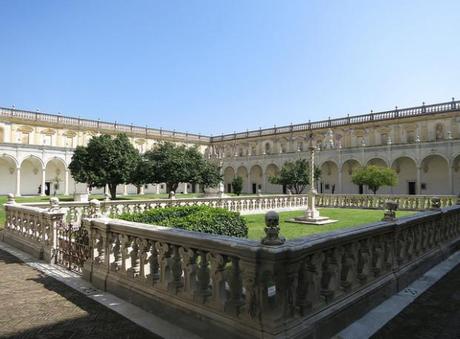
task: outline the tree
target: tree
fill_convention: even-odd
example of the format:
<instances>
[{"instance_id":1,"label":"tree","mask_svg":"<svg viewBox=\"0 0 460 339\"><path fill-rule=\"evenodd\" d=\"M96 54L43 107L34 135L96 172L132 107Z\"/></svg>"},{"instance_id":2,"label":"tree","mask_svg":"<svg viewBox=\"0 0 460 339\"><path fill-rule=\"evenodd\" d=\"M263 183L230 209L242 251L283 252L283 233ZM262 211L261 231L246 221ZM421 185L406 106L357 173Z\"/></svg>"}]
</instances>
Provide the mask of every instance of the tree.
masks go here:
<instances>
[{"instance_id":1,"label":"tree","mask_svg":"<svg viewBox=\"0 0 460 339\"><path fill-rule=\"evenodd\" d=\"M300 159L293 161L287 161L283 166L280 171L279 175L269 177L270 184L271 183L285 186L296 194L301 194L307 185L309 185L309 162L305 159ZM319 168L315 167L314 179L317 180L321 176L321 172Z\"/></svg>"},{"instance_id":2,"label":"tree","mask_svg":"<svg viewBox=\"0 0 460 339\"><path fill-rule=\"evenodd\" d=\"M150 163L151 172L149 180L153 183L166 183L168 191L176 191L180 182L185 182L195 184L202 184L206 187L217 185L222 179L219 168L216 164L206 161L196 145L188 148L183 145L177 145L170 142L158 143L152 150L145 152L145 157Z\"/></svg>"},{"instance_id":3,"label":"tree","mask_svg":"<svg viewBox=\"0 0 460 339\"><path fill-rule=\"evenodd\" d=\"M125 134L120 134L115 137L108 135L102 135L91 138L87 146L78 146L73 154L71 163L69 164L69 168L73 177L77 182L84 183L91 187L102 187L108 185L112 199L116 199L116 187L120 184L129 184L132 177L132 173L136 165L139 161L139 153L130 142L128 138Z\"/></svg>"},{"instance_id":4,"label":"tree","mask_svg":"<svg viewBox=\"0 0 460 339\"><path fill-rule=\"evenodd\" d=\"M243 178L240 176L236 176L232 181L231 185L232 187L233 192L238 196L241 194L243 187Z\"/></svg>"},{"instance_id":5,"label":"tree","mask_svg":"<svg viewBox=\"0 0 460 339\"><path fill-rule=\"evenodd\" d=\"M357 185L367 185L371 191L375 194L380 187L385 186L395 186L398 180L395 170L388 168L371 165L362 167L355 171L355 172L352 176L352 182Z\"/></svg>"},{"instance_id":6,"label":"tree","mask_svg":"<svg viewBox=\"0 0 460 339\"><path fill-rule=\"evenodd\" d=\"M153 172L152 165L149 161L143 157L139 157L137 163L133 165L134 169L131 173L130 183L136 186L138 195L140 193L140 189L143 185L151 183L151 173Z\"/></svg>"}]
</instances>

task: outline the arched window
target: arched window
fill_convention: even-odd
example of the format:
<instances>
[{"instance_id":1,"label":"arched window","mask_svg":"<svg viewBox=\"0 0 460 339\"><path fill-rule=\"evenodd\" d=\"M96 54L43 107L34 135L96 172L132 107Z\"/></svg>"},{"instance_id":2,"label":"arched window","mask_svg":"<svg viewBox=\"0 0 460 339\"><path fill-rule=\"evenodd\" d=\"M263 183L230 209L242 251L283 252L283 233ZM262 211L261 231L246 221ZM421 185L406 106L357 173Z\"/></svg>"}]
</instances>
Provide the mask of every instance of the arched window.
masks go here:
<instances>
[{"instance_id":1,"label":"arched window","mask_svg":"<svg viewBox=\"0 0 460 339\"><path fill-rule=\"evenodd\" d=\"M270 143L267 142L265 145L265 152L266 154L270 154L271 152L271 147Z\"/></svg>"}]
</instances>

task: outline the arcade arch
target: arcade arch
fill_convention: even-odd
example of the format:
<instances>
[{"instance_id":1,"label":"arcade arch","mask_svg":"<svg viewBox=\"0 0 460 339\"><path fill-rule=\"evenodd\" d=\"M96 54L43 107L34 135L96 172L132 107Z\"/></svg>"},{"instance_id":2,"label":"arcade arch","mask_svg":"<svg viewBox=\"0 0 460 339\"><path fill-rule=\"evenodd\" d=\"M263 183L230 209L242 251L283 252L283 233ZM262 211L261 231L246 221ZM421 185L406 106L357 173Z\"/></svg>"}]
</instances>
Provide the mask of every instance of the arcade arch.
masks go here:
<instances>
[{"instance_id":1,"label":"arcade arch","mask_svg":"<svg viewBox=\"0 0 460 339\"><path fill-rule=\"evenodd\" d=\"M251 188L250 192L255 194L256 193L257 193L259 189L262 190L263 188L263 172L262 168L258 165L255 165L251 167L250 172L250 177L249 181L250 181Z\"/></svg>"},{"instance_id":2,"label":"arcade arch","mask_svg":"<svg viewBox=\"0 0 460 339\"><path fill-rule=\"evenodd\" d=\"M359 191L359 186L352 183L352 177L353 173L362 165L356 160L354 159L350 159L346 161L345 161L342 166L342 192L343 192L355 194L361 193Z\"/></svg>"}]
</instances>

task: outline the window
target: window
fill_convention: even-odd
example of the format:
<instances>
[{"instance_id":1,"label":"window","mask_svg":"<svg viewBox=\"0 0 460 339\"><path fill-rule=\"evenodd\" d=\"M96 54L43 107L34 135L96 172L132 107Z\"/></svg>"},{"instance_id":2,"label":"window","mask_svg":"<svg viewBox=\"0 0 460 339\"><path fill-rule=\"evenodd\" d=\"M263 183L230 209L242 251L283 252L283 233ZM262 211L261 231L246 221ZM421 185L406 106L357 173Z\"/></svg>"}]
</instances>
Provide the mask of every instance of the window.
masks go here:
<instances>
[{"instance_id":1,"label":"window","mask_svg":"<svg viewBox=\"0 0 460 339\"><path fill-rule=\"evenodd\" d=\"M266 154L270 154L271 150L271 146L270 143L266 143L265 146L265 152Z\"/></svg>"}]
</instances>

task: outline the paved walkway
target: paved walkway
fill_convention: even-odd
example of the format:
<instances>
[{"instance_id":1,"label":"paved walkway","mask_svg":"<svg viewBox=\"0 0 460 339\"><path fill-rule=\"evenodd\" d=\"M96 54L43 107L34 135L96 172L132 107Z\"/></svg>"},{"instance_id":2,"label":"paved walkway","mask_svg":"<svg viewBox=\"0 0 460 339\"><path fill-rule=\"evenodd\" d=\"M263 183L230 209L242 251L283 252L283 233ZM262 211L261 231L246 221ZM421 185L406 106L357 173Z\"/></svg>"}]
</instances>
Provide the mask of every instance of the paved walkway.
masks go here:
<instances>
[{"instance_id":1,"label":"paved walkway","mask_svg":"<svg viewBox=\"0 0 460 339\"><path fill-rule=\"evenodd\" d=\"M79 292L48 276L28 266L19 259L0 249L0 338L154 338L160 338L150 332L102 305L92 300Z\"/></svg>"},{"instance_id":2,"label":"paved walkway","mask_svg":"<svg viewBox=\"0 0 460 339\"><path fill-rule=\"evenodd\" d=\"M460 265L459 265L436 283L374 335L372 339L396 339L401 338L408 339L413 338L422 339L443 338L441 339L460 338Z\"/></svg>"}]
</instances>

